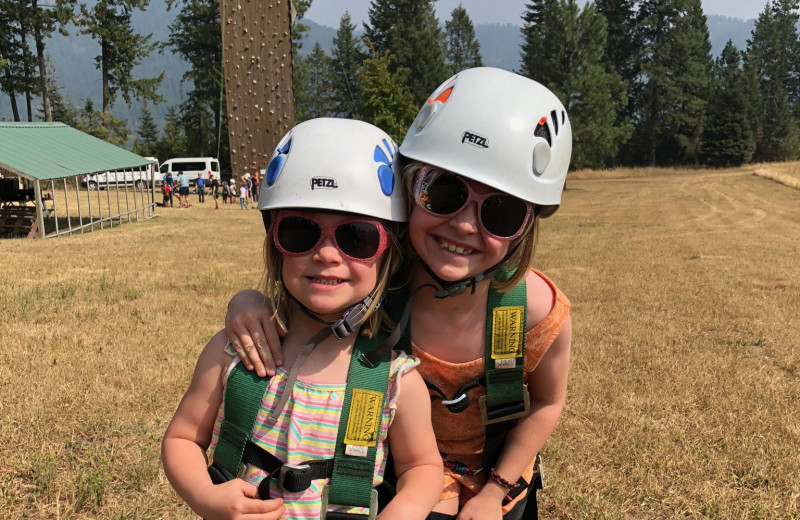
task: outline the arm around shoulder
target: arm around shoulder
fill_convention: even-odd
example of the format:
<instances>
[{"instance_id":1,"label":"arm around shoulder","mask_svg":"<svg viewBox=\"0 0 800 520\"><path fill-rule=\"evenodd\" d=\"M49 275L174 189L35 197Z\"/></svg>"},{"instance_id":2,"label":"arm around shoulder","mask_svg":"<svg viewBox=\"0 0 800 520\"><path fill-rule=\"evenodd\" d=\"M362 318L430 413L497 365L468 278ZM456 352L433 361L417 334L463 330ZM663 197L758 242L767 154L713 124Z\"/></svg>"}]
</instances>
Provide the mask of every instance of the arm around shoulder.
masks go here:
<instances>
[{"instance_id":1,"label":"arm around shoulder","mask_svg":"<svg viewBox=\"0 0 800 520\"><path fill-rule=\"evenodd\" d=\"M279 330L272 318L272 313L263 293L256 290L249 289L238 292L229 302L225 320L226 326L225 331L230 342L248 370L255 370L260 377L271 376L275 374L275 367L281 365L283 361L280 336L285 335L284 331Z\"/></svg>"},{"instance_id":2,"label":"arm around shoulder","mask_svg":"<svg viewBox=\"0 0 800 520\"><path fill-rule=\"evenodd\" d=\"M443 467L430 419L430 399L428 391L422 378L415 369L403 376L402 389L398 398L397 410L389 432L389 441L398 478L397 494L379 516L382 520L395 519L425 519L438 500L443 486Z\"/></svg>"}]
</instances>

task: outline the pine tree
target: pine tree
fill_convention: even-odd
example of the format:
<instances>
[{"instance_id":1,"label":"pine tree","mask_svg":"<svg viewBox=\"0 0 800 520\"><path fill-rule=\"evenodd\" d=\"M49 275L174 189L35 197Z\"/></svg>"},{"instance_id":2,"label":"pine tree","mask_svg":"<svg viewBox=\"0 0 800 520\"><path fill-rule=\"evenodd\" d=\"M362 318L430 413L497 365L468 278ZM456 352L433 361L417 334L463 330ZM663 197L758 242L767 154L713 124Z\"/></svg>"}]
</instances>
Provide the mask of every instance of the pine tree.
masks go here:
<instances>
[{"instance_id":1,"label":"pine tree","mask_svg":"<svg viewBox=\"0 0 800 520\"><path fill-rule=\"evenodd\" d=\"M524 15L525 24L522 30L524 39L522 61L524 74L545 85L561 99L567 109L572 124L574 145L572 163L576 168L604 166L613 162L621 145L631 134L630 124L616 120L616 107L625 104L625 89L620 77L605 64L606 21L593 4L587 4L580 13L575 0L541 0L530 3Z\"/></svg>"},{"instance_id":2,"label":"pine tree","mask_svg":"<svg viewBox=\"0 0 800 520\"><path fill-rule=\"evenodd\" d=\"M741 115L748 112L748 101L746 91L745 74L741 66L741 55L730 39L715 63L714 90L709 102L706 126L704 130L702 144L702 156L704 162L713 166L737 166L750 160L755 147L755 136L751 124L742 124L748 120Z\"/></svg>"},{"instance_id":3,"label":"pine tree","mask_svg":"<svg viewBox=\"0 0 800 520\"><path fill-rule=\"evenodd\" d=\"M130 133L126 126L126 123L116 118L113 114L100 112L95 110L93 102L87 97L80 112L76 128L88 134L115 145L122 147L127 143Z\"/></svg>"},{"instance_id":4,"label":"pine tree","mask_svg":"<svg viewBox=\"0 0 800 520\"><path fill-rule=\"evenodd\" d=\"M31 23L33 32L36 52L36 60L39 72L39 84L42 100L45 121L52 121L50 101L48 90L47 68L45 57L45 39L49 38L57 26L61 26L61 33L66 34L64 26L72 20L75 0L58 0L46 7L39 7L37 0L30 0Z\"/></svg>"},{"instance_id":5,"label":"pine tree","mask_svg":"<svg viewBox=\"0 0 800 520\"><path fill-rule=\"evenodd\" d=\"M760 14L748 43L746 62L754 68L759 78L759 87L762 111L761 130L755 155L756 159L764 161L786 160L797 156L798 140L798 123L795 118L800 114L800 74L798 32L796 26L800 17L796 12L800 4L799 0L772 0Z\"/></svg>"},{"instance_id":6,"label":"pine tree","mask_svg":"<svg viewBox=\"0 0 800 520\"><path fill-rule=\"evenodd\" d=\"M365 25L365 35L380 57L388 52L393 56L389 64L391 74L402 68L408 69L408 74L403 74L413 95L414 102L419 106L426 100L428 95L449 76L444 57L443 35L437 21L431 0L372 0L369 11L369 23Z\"/></svg>"},{"instance_id":7,"label":"pine tree","mask_svg":"<svg viewBox=\"0 0 800 520\"><path fill-rule=\"evenodd\" d=\"M167 110L165 118L162 137L158 142L155 155L162 162L170 158L187 156L188 149L186 144L186 140L177 105L171 105Z\"/></svg>"},{"instance_id":8,"label":"pine tree","mask_svg":"<svg viewBox=\"0 0 800 520\"><path fill-rule=\"evenodd\" d=\"M184 79L191 83L193 89L181 108L182 118L188 125L184 132L191 144L190 151L201 156L208 152L216 156L221 145L218 140L228 135L227 119L222 117L225 104L222 71L222 38L220 28L220 16L219 3L212 0L193 0L184 4L181 10L170 27L170 35L166 43L189 63L190 67L184 75Z\"/></svg>"},{"instance_id":9,"label":"pine tree","mask_svg":"<svg viewBox=\"0 0 800 520\"><path fill-rule=\"evenodd\" d=\"M215 144L217 136L211 131L214 126L211 114L207 111L202 99L193 91L188 96L186 101L180 105L180 123L182 127L186 146L190 155L194 156L205 157L209 155L211 150L216 150Z\"/></svg>"},{"instance_id":10,"label":"pine tree","mask_svg":"<svg viewBox=\"0 0 800 520\"><path fill-rule=\"evenodd\" d=\"M5 62L5 66L0 67L0 89L8 95L11 103L13 116L15 121L21 120L20 112L17 102L17 95L24 95L26 107L27 121L33 121L32 97L40 91L41 86L33 72L36 66L36 59L30 48L28 41L32 22L29 2L23 2L12 0L0 0L0 61Z\"/></svg>"},{"instance_id":11,"label":"pine tree","mask_svg":"<svg viewBox=\"0 0 800 520\"><path fill-rule=\"evenodd\" d=\"M643 151L638 160L649 165L694 162L698 161L706 105L710 90L710 75L713 64L711 60L707 25L699 0L645 0L640 4L639 19L643 50L642 55L635 119L636 125L634 142L636 149Z\"/></svg>"},{"instance_id":12,"label":"pine tree","mask_svg":"<svg viewBox=\"0 0 800 520\"><path fill-rule=\"evenodd\" d=\"M139 155L146 156L154 156L157 150L157 146L159 138L159 132L158 127L149 108L146 103L142 107L138 121L138 125L135 131L138 138L134 140L133 148L133 152Z\"/></svg>"},{"instance_id":13,"label":"pine tree","mask_svg":"<svg viewBox=\"0 0 800 520\"><path fill-rule=\"evenodd\" d=\"M333 41L333 47L331 53L331 65L334 76L333 85L334 99L336 103L335 111L340 117L353 118L357 117L356 104L360 96L361 87L358 81L358 77L367 55L359 39L356 38L354 33L356 26L352 24L350 14L346 11L340 20L339 27Z\"/></svg>"},{"instance_id":14,"label":"pine tree","mask_svg":"<svg viewBox=\"0 0 800 520\"><path fill-rule=\"evenodd\" d=\"M55 67L48 59L47 64L47 89L49 94L50 102L51 121L61 122L72 127L76 127L79 115L79 111L62 92L62 88L58 84L58 77L56 73ZM39 111L39 116L46 120L43 107Z\"/></svg>"},{"instance_id":15,"label":"pine tree","mask_svg":"<svg viewBox=\"0 0 800 520\"><path fill-rule=\"evenodd\" d=\"M563 16L564 7L559 0L531 0L523 13L523 26L521 30L523 38L520 73L541 83L555 91L567 84L571 72L572 50L566 49L570 41L574 50L577 6L569 6L572 11L571 21L565 20ZM564 96L556 92L563 101Z\"/></svg>"},{"instance_id":16,"label":"pine tree","mask_svg":"<svg viewBox=\"0 0 800 520\"><path fill-rule=\"evenodd\" d=\"M451 73L454 74L463 69L482 66L482 61L480 53L480 47L475 35L474 26L466 10L460 4L451 13L451 19L445 22L445 39L446 43L445 58Z\"/></svg>"},{"instance_id":17,"label":"pine tree","mask_svg":"<svg viewBox=\"0 0 800 520\"><path fill-rule=\"evenodd\" d=\"M372 58L365 60L359 79L362 89L357 108L360 115L364 120L382 129L394 139L396 143L400 143L405 136L408 128L416 115L417 109L410 91L406 85L405 75L409 72L404 68L397 68L394 73L390 72L390 58L388 53L379 56L374 49Z\"/></svg>"},{"instance_id":18,"label":"pine tree","mask_svg":"<svg viewBox=\"0 0 800 520\"><path fill-rule=\"evenodd\" d=\"M611 69L617 73L623 81L626 92L626 103L619 104L617 108L617 123L621 125L629 124L632 117L635 98L633 88L638 71L638 54L639 46L636 30L636 14L634 8L637 0L596 0L595 3L599 13L605 17L607 25L607 35L605 53L605 61Z\"/></svg>"},{"instance_id":19,"label":"pine tree","mask_svg":"<svg viewBox=\"0 0 800 520\"><path fill-rule=\"evenodd\" d=\"M617 119L617 107L624 107L627 103L627 95L624 83L616 72L610 69L605 59L606 39L606 21L593 5L587 4L577 17L577 45L568 101L569 113L573 130L574 147L572 163L574 168L597 168L610 166L618 161L618 153L622 145L631 135L633 128L628 119Z\"/></svg>"},{"instance_id":20,"label":"pine tree","mask_svg":"<svg viewBox=\"0 0 800 520\"><path fill-rule=\"evenodd\" d=\"M78 21L82 28L80 33L89 35L100 44L100 53L95 59L97 69L101 71L102 95L102 113L107 114L120 93L126 103L131 104L131 99L148 100L155 104L164 100L157 92L165 73L152 78L134 78L132 69L155 49L156 44L150 42L152 35L141 35L134 32L131 21L133 9L145 10L150 0L99 0L91 9L81 4L81 15Z\"/></svg>"},{"instance_id":21,"label":"pine tree","mask_svg":"<svg viewBox=\"0 0 800 520\"><path fill-rule=\"evenodd\" d=\"M306 76L303 86L303 95L299 96L296 89L296 119L298 123L312 118L327 117L334 115L336 105L332 97L334 80L333 76L331 60L325 53L320 44L316 43L310 54L303 59L306 68L305 72Z\"/></svg>"}]
</instances>

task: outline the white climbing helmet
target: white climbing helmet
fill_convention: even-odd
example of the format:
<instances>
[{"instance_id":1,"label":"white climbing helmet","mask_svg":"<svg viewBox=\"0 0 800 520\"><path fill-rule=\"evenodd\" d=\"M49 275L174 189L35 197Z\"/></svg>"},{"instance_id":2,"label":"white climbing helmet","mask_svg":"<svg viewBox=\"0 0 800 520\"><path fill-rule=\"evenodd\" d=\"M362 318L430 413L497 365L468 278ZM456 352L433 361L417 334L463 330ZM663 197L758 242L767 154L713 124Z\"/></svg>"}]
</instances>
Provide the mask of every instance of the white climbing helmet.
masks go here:
<instances>
[{"instance_id":1,"label":"white climbing helmet","mask_svg":"<svg viewBox=\"0 0 800 520\"><path fill-rule=\"evenodd\" d=\"M540 206L540 217L552 214L558 207L570 162L572 143L572 130L564 106L550 90L535 81L502 69L479 67L461 71L438 87L422 107L400 147L400 152L404 157L439 167L513 195Z\"/></svg>"},{"instance_id":2,"label":"white climbing helmet","mask_svg":"<svg viewBox=\"0 0 800 520\"><path fill-rule=\"evenodd\" d=\"M348 212L393 221L407 221L407 213L400 182L394 171L393 164L397 150L395 143L385 132L367 122L336 118L317 118L300 123L288 132L277 145L264 175L259 196L258 209L301 208Z\"/></svg>"}]
</instances>

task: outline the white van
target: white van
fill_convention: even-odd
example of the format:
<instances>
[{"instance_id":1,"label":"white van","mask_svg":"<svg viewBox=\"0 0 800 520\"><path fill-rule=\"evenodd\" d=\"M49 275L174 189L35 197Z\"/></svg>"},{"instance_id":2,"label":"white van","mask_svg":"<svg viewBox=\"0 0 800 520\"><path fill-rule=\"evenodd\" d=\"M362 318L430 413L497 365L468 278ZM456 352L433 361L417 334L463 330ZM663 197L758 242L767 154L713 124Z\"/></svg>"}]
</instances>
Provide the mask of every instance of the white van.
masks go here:
<instances>
[{"instance_id":1,"label":"white van","mask_svg":"<svg viewBox=\"0 0 800 520\"><path fill-rule=\"evenodd\" d=\"M147 187L160 185L161 181L161 176L157 173L159 170L159 163L157 159L153 157L144 157L149 160L151 164L138 168L107 171L102 173L83 176L82 184L90 191L94 191L98 189L103 189L107 187L131 185L136 189L143 189Z\"/></svg>"},{"instance_id":2,"label":"white van","mask_svg":"<svg viewBox=\"0 0 800 520\"><path fill-rule=\"evenodd\" d=\"M194 185L196 179L199 173L204 180L208 180L208 174L213 173L216 179L220 178L219 174L220 170L217 158L201 157L194 158L174 158L166 160L160 167L160 177L163 178L167 173L171 173L175 181L181 170L188 178L190 185Z\"/></svg>"}]
</instances>

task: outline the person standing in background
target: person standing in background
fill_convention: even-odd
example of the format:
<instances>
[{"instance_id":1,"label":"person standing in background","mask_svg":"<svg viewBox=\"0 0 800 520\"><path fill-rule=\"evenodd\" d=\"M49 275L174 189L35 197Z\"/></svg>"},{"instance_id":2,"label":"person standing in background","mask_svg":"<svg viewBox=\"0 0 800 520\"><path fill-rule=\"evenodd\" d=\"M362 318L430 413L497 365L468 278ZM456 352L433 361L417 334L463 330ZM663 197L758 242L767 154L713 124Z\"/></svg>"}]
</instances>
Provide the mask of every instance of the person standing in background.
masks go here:
<instances>
[{"instance_id":1,"label":"person standing in background","mask_svg":"<svg viewBox=\"0 0 800 520\"><path fill-rule=\"evenodd\" d=\"M240 207L244 210L248 209L247 205L248 193L248 185L246 179L239 188L240 192Z\"/></svg>"},{"instance_id":2,"label":"person standing in background","mask_svg":"<svg viewBox=\"0 0 800 520\"><path fill-rule=\"evenodd\" d=\"M180 169L178 177L179 189L179 207L185 208L189 207L188 199L189 191L189 180L182 169L181 171Z\"/></svg>"},{"instance_id":3,"label":"person standing in background","mask_svg":"<svg viewBox=\"0 0 800 520\"><path fill-rule=\"evenodd\" d=\"M171 172L168 172L165 176L163 180L164 184L169 188L163 192L167 198L168 196L168 201L165 201L169 207L173 207L174 182Z\"/></svg>"},{"instance_id":4,"label":"person standing in background","mask_svg":"<svg viewBox=\"0 0 800 520\"><path fill-rule=\"evenodd\" d=\"M254 172L251 178L251 192L254 203L257 203L259 199L260 177L260 173L258 169L254 169Z\"/></svg>"},{"instance_id":5,"label":"person standing in background","mask_svg":"<svg viewBox=\"0 0 800 520\"><path fill-rule=\"evenodd\" d=\"M209 173L209 184L210 192L215 204L215 210L219 209L218 199L219 197L219 183L212 173Z\"/></svg>"},{"instance_id":6,"label":"person standing in background","mask_svg":"<svg viewBox=\"0 0 800 520\"><path fill-rule=\"evenodd\" d=\"M202 174L198 172L197 178L195 182L196 189L198 196L198 203L204 203L205 193L205 179L202 178ZM209 175L211 175L210 173L209 171Z\"/></svg>"}]
</instances>

